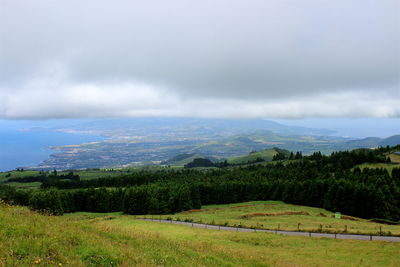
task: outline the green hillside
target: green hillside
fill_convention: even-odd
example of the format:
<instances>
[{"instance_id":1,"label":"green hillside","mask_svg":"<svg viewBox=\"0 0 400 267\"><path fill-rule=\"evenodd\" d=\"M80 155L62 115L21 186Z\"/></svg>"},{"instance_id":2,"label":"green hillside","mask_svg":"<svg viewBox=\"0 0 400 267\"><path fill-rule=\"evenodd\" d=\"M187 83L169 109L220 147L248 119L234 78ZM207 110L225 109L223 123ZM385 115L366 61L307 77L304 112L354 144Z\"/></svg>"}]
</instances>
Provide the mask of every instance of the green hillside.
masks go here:
<instances>
[{"instance_id":1,"label":"green hillside","mask_svg":"<svg viewBox=\"0 0 400 267\"><path fill-rule=\"evenodd\" d=\"M2 182L6 181L11 178L22 177L33 176L37 176L39 175L39 171L19 171L13 170L15 171L1 172L0 173L0 182Z\"/></svg>"},{"instance_id":2,"label":"green hillside","mask_svg":"<svg viewBox=\"0 0 400 267\"><path fill-rule=\"evenodd\" d=\"M272 159L274 155L278 154L278 152L276 148L271 148L273 149L267 149L259 151L249 153L248 155L231 158L227 160L229 164L243 164L255 162L260 161L272 161Z\"/></svg>"},{"instance_id":3,"label":"green hillside","mask_svg":"<svg viewBox=\"0 0 400 267\"><path fill-rule=\"evenodd\" d=\"M25 208L9 206L0 203L0 266L170 266L398 266L399 261L398 254L400 244L374 241L341 240L277 235L270 233L253 233L222 231L194 228L182 225L168 224L135 220L133 216L123 215L116 213L103 214L97 213L78 213L67 216L53 216L41 215Z\"/></svg>"},{"instance_id":4,"label":"green hillside","mask_svg":"<svg viewBox=\"0 0 400 267\"><path fill-rule=\"evenodd\" d=\"M203 155L195 153L191 153L193 154L180 154L168 160L161 162L160 165L169 165L178 167L182 167L191 162L195 159L208 159L212 161L212 162L216 162L218 161L216 158L212 157L204 157Z\"/></svg>"},{"instance_id":5,"label":"green hillside","mask_svg":"<svg viewBox=\"0 0 400 267\"><path fill-rule=\"evenodd\" d=\"M199 158L207 158L199 154L193 153L191 154L180 154L166 161L159 163L162 165L180 166L184 167L183 166L193 161L194 159Z\"/></svg>"},{"instance_id":6,"label":"green hillside","mask_svg":"<svg viewBox=\"0 0 400 267\"><path fill-rule=\"evenodd\" d=\"M218 225L226 225L235 226L240 225L247 228L277 229L294 231L298 230L316 232L366 234L379 235L382 231L382 234L400 235L400 225L389 225L379 223L366 219L343 215L341 219L334 218L334 212L323 209L299 205L288 204L281 201L253 201L241 203L212 205L202 206L201 209L185 211L172 215L163 215L162 218L172 218L176 220L200 222Z\"/></svg>"},{"instance_id":7,"label":"green hillside","mask_svg":"<svg viewBox=\"0 0 400 267\"><path fill-rule=\"evenodd\" d=\"M379 144L381 146L394 146L400 144L400 135L393 135L395 136L391 136L380 141Z\"/></svg>"}]
</instances>

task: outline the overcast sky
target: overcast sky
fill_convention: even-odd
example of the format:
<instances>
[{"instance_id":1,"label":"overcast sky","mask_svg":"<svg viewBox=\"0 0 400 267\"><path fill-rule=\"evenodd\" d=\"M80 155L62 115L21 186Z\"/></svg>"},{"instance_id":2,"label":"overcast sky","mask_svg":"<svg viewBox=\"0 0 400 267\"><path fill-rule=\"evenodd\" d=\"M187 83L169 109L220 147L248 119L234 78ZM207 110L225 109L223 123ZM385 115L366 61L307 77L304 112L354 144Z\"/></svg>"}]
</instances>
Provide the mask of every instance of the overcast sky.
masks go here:
<instances>
[{"instance_id":1,"label":"overcast sky","mask_svg":"<svg viewBox=\"0 0 400 267\"><path fill-rule=\"evenodd\" d=\"M400 117L400 0L168 0L125 1L75 0L0 0L0 119L34 119L96 117L149 116L292 118L323 117Z\"/></svg>"}]
</instances>

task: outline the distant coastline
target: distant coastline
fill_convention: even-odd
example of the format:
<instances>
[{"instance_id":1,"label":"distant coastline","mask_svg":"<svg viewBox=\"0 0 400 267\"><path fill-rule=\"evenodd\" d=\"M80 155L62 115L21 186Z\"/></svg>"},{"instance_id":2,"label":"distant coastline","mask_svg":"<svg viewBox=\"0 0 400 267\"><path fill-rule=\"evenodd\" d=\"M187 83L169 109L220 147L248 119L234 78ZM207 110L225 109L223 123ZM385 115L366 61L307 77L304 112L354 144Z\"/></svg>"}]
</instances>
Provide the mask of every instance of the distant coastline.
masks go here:
<instances>
[{"instance_id":1,"label":"distant coastline","mask_svg":"<svg viewBox=\"0 0 400 267\"><path fill-rule=\"evenodd\" d=\"M55 147L67 145L77 145L85 143L100 141L104 140L105 137L91 134L75 133L69 133L42 129L42 130L35 129L30 131L25 128L21 130L17 128L9 128L7 129L0 129L0 171L7 171L22 167L29 167L36 166L45 160L49 158L51 154L58 153L54 149Z\"/></svg>"}]
</instances>

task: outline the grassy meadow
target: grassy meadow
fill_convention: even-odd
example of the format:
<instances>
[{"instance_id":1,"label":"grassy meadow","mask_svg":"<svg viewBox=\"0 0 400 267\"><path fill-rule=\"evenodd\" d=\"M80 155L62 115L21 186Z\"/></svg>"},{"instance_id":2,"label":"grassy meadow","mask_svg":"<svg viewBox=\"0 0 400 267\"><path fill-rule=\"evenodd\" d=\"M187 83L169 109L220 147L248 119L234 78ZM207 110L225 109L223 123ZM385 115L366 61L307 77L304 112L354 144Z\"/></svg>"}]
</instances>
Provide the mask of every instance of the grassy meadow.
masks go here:
<instances>
[{"instance_id":1,"label":"grassy meadow","mask_svg":"<svg viewBox=\"0 0 400 267\"><path fill-rule=\"evenodd\" d=\"M357 166L358 167L361 169L368 168L372 169L379 168L387 169L390 174L394 167L395 168L399 168L400 166L400 155L398 155L393 153L388 155L387 156L391 159L391 163L364 163Z\"/></svg>"},{"instance_id":2,"label":"grassy meadow","mask_svg":"<svg viewBox=\"0 0 400 267\"><path fill-rule=\"evenodd\" d=\"M242 156L230 158L226 161L230 164L244 164L249 162L253 162L258 159L263 159L266 161L271 161L274 155L276 155L278 152L274 149L265 149L265 150L254 152L244 156Z\"/></svg>"},{"instance_id":3,"label":"grassy meadow","mask_svg":"<svg viewBox=\"0 0 400 267\"><path fill-rule=\"evenodd\" d=\"M79 175L81 180L88 180L101 178L106 177L115 177L123 175L128 173L128 170L133 171L135 170L126 169L109 171L104 169L94 170L89 169L87 170L73 170L74 174ZM11 178L21 178L29 176L41 176L39 171L26 170L24 171L16 171L0 172L0 183L5 182ZM28 183L20 182L11 182L6 184L21 189L35 189L40 188L41 182L32 182ZM59 171L58 174L61 175L66 175L71 171Z\"/></svg>"},{"instance_id":4,"label":"grassy meadow","mask_svg":"<svg viewBox=\"0 0 400 267\"><path fill-rule=\"evenodd\" d=\"M122 215L118 213L105 214L79 213L59 217L41 215L22 207L16 207L0 204L0 266L168 266L399 266L400 260L398 254L400 244L396 243L373 241L339 240L320 238L310 238L276 235L269 233L248 233L208 230L179 225L174 225L134 220L133 216Z\"/></svg>"},{"instance_id":5,"label":"grassy meadow","mask_svg":"<svg viewBox=\"0 0 400 267\"><path fill-rule=\"evenodd\" d=\"M172 215L160 216L164 218L170 217L171 219L184 221L186 220L211 224L248 227L249 228L292 230L299 230L304 231L342 233L369 234L378 235L382 230L382 234L400 235L400 225L391 225L376 223L364 219L347 216L342 215L342 219L336 219L333 217L334 213L323 209L297 205L287 204L280 201L254 201L250 202L222 205L213 205L203 206L201 210L186 211Z\"/></svg>"},{"instance_id":6,"label":"grassy meadow","mask_svg":"<svg viewBox=\"0 0 400 267\"><path fill-rule=\"evenodd\" d=\"M390 174L394 168L399 168L400 166L399 164L387 163L364 163L357 166L358 167L362 170L366 168L373 169L386 169Z\"/></svg>"},{"instance_id":7,"label":"grassy meadow","mask_svg":"<svg viewBox=\"0 0 400 267\"><path fill-rule=\"evenodd\" d=\"M33 176L37 176L39 175L39 171L17 171L13 170L15 171L1 172L0 173L0 182L3 182L9 179L10 178L22 177Z\"/></svg>"},{"instance_id":8,"label":"grassy meadow","mask_svg":"<svg viewBox=\"0 0 400 267\"><path fill-rule=\"evenodd\" d=\"M400 155L392 153L392 154L389 155L390 158L392 163L395 163L400 164Z\"/></svg>"}]
</instances>

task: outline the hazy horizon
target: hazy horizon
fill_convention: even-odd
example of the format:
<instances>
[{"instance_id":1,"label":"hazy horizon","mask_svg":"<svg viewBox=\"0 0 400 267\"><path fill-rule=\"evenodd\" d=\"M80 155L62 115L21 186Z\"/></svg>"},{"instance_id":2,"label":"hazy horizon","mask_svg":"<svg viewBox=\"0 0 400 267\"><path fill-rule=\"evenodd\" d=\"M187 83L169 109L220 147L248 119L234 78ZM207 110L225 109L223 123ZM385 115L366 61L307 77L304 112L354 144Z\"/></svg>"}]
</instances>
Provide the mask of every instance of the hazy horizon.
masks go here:
<instances>
[{"instance_id":1,"label":"hazy horizon","mask_svg":"<svg viewBox=\"0 0 400 267\"><path fill-rule=\"evenodd\" d=\"M385 138L394 135L400 135L400 118L315 118L293 119L263 118L256 118L256 120L266 120L279 123L283 125L304 127L308 128L323 129L334 131L331 135L336 136L355 138L376 137ZM141 117L137 118L129 117L119 117L117 118L87 118L35 120L28 120L24 119L18 120L13 119L11 120L0 119L0 130L14 129L14 130L26 128L45 127L53 128L54 127L65 128L69 126L74 126L96 121L97 122L113 120L128 119L134 120L136 119L155 118L160 120L165 119L167 120L173 118L177 120L182 119L197 119L194 117ZM241 119L229 118L225 121L236 120L247 120L245 119ZM214 119L225 120L224 118L202 118L212 120Z\"/></svg>"}]
</instances>

